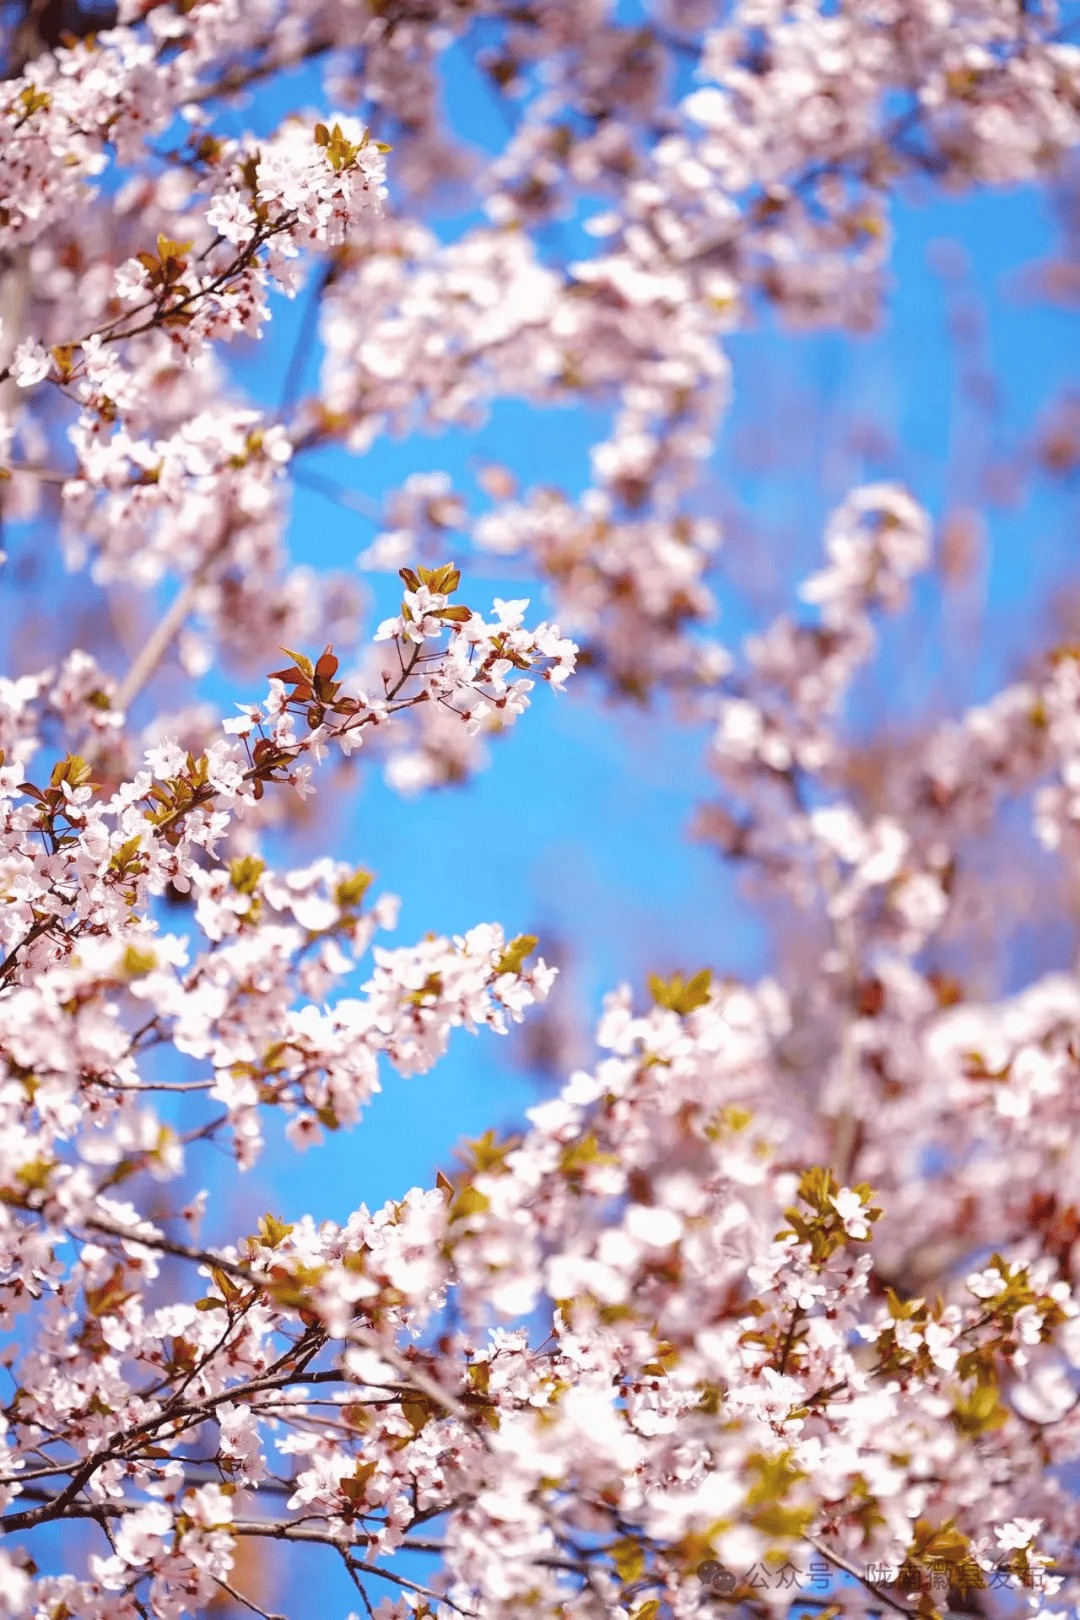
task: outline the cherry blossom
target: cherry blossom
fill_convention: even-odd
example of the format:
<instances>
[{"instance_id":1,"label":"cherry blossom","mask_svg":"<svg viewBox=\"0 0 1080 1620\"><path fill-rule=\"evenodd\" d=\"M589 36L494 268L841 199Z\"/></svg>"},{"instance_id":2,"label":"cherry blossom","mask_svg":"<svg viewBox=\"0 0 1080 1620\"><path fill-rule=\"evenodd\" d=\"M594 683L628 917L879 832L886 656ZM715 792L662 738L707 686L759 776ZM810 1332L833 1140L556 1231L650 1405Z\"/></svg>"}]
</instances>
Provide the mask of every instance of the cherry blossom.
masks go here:
<instances>
[{"instance_id":1,"label":"cherry blossom","mask_svg":"<svg viewBox=\"0 0 1080 1620\"><path fill-rule=\"evenodd\" d=\"M832 1571L837 1611L1064 1615L1076 1606L1080 1502L1066 1480L1080 1445L1080 981L1067 964L1003 993L946 970L995 896L971 851L1015 811L1072 888L1080 855L1080 652L1068 642L1043 649L1011 684L860 773L849 702L895 616L911 611L940 539L921 490L881 479L849 490L825 521L817 564L772 619L722 643L725 556L739 544L707 481L732 390L731 339L766 312L784 326L867 329L888 301L893 200L910 179L949 192L1056 180L1080 140L1080 53L1066 9L975 0L653 5L639 23L608 2L122 0L114 26L13 52L0 99L0 442L5 523L38 525L67 570L142 635L130 657L59 623L58 654L0 677L0 1301L11 1390L0 1413L0 1609L14 1620L177 1620L247 1596L242 1552L270 1541L315 1552L351 1583L358 1616L690 1620L728 1603L759 1617L789 1609L791 1584L758 1582L754 1570ZM379 1089L427 1073L466 1035L484 1041L538 1015L556 979L537 938L476 917L452 935L407 914L366 869L316 849L277 860L274 838L371 762L403 796L448 788L498 761L498 737L547 700L593 687L701 740L717 795L697 827L801 945L754 983L694 965L606 995L594 1045L508 1135L490 1130L463 1145L459 1168L336 1223L285 1203L244 1233L210 1184L209 1151L246 1173L273 1132L297 1153L356 1127ZM589 407L585 488L566 488L559 468L483 466L470 493L445 472L411 473L365 516L359 572L398 572L403 592L380 622L358 578L294 560L287 531L293 485L320 487L319 452L372 458L387 436L477 428L508 398L538 410ZM445 66L464 57L508 117L498 151L479 151L445 117ZM273 403L246 397L241 362L296 298L299 334ZM258 87L309 67L318 104L265 118ZM515 582L487 601L481 576L495 566Z\"/></svg>"}]
</instances>

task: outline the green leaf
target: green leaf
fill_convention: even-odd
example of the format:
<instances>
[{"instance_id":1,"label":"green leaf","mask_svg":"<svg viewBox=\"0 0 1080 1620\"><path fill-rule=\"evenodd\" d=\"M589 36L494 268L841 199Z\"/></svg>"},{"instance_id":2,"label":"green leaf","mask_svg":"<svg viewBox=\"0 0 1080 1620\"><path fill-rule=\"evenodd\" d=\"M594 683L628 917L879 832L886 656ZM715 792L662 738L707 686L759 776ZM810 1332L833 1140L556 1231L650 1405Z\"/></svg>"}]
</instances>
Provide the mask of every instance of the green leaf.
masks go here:
<instances>
[{"instance_id":1,"label":"green leaf","mask_svg":"<svg viewBox=\"0 0 1080 1620\"><path fill-rule=\"evenodd\" d=\"M335 891L335 898L339 906L349 909L359 904L373 880L373 874L359 867L351 876L339 883Z\"/></svg>"},{"instance_id":2,"label":"green leaf","mask_svg":"<svg viewBox=\"0 0 1080 1620\"><path fill-rule=\"evenodd\" d=\"M706 1004L709 999L712 980L711 970L705 967L685 982L679 972L666 981L655 975L650 976L648 982L655 1003L683 1016Z\"/></svg>"},{"instance_id":3,"label":"green leaf","mask_svg":"<svg viewBox=\"0 0 1080 1620\"><path fill-rule=\"evenodd\" d=\"M124 843L115 851L109 863L110 869L123 873L133 864L137 865L141 847L139 837L135 836Z\"/></svg>"},{"instance_id":4,"label":"green leaf","mask_svg":"<svg viewBox=\"0 0 1080 1620\"><path fill-rule=\"evenodd\" d=\"M170 259L175 260L181 259L193 247L193 240L182 242L172 240L163 234L159 234L157 240L157 248L159 259L163 263Z\"/></svg>"},{"instance_id":5,"label":"green leaf","mask_svg":"<svg viewBox=\"0 0 1080 1620\"><path fill-rule=\"evenodd\" d=\"M404 999L407 1004L419 1007L424 1005L429 998L436 998L443 993L443 981L439 973L431 973L427 977L423 986L405 996Z\"/></svg>"},{"instance_id":6,"label":"green leaf","mask_svg":"<svg viewBox=\"0 0 1080 1620\"><path fill-rule=\"evenodd\" d=\"M40 90L32 85L28 85L22 91L18 98L24 109L24 113L27 118L37 111L47 109L51 106L51 97L48 92Z\"/></svg>"},{"instance_id":7,"label":"green leaf","mask_svg":"<svg viewBox=\"0 0 1080 1620\"><path fill-rule=\"evenodd\" d=\"M283 651L293 660L297 667L310 682L314 676L314 667L310 658L303 654L298 653L282 645L279 649Z\"/></svg>"},{"instance_id":8,"label":"green leaf","mask_svg":"<svg viewBox=\"0 0 1080 1620\"><path fill-rule=\"evenodd\" d=\"M999 1401L996 1388L992 1384L984 1383L977 1386L970 1396L959 1398L954 1405L953 1420L960 1432L972 1437L997 1430L1008 1421L1009 1412Z\"/></svg>"},{"instance_id":9,"label":"green leaf","mask_svg":"<svg viewBox=\"0 0 1080 1620\"><path fill-rule=\"evenodd\" d=\"M259 1236L258 1240L261 1246L276 1249L280 1244L294 1229L294 1225L285 1223L279 1220L268 1212L259 1220Z\"/></svg>"},{"instance_id":10,"label":"green leaf","mask_svg":"<svg viewBox=\"0 0 1080 1620\"><path fill-rule=\"evenodd\" d=\"M753 1515L752 1524L765 1535L779 1539L796 1539L802 1536L813 1519L816 1511L813 1507L786 1507L774 1502Z\"/></svg>"},{"instance_id":11,"label":"green leaf","mask_svg":"<svg viewBox=\"0 0 1080 1620\"><path fill-rule=\"evenodd\" d=\"M833 1196L839 1191L839 1186L832 1171L815 1165L804 1173L799 1184L798 1195L802 1200L823 1215L832 1215L835 1211L831 1201Z\"/></svg>"},{"instance_id":12,"label":"green leaf","mask_svg":"<svg viewBox=\"0 0 1080 1620\"><path fill-rule=\"evenodd\" d=\"M495 974L520 973L524 960L535 948L538 942L538 936L523 934L511 941L495 966Z\"/></svg>"},{"instance_id":13,"label":"green leaf","mask_svg":"<svg viewBox=\"0 0 1080 1620\"><path fill-rule=\"evenodd\" d=\"M266 869L266 864L259 858L250 854L230 861L229 870L231 885L238 894L254 895L260 878Z\"/></svg>"},{"instance_id":14,"label":"green leaf","mask_svg":"<svg viewBox=\"0 0 1080 1620\"><path fill-rule=\"evenodd\" d=\"M418 567L417 571L421 580L432 592L449 595L456 590L460 582L460 571L450 562L433 569Z\"/></svg>"},{"instance_id":15,"label":"green leaf","mask_svg":"<svg viewBox=\"0 0 1080 1620\"><path fill-rule=\"evenodd\" d=\"M402 1402L401 1410L413 1431L414 1435L419 1434L428 1422L431 1415L431 1410L427 1403L421 1400L407 1400Z\"/></svg>"},{"instance_id":16,"label":"green leaf","mask_svg":"<svg viewBox=\"0 0 1080 1620\"><path fill-rule=\"evenodd\" d=\"M366 1499L367 1485L376 1471L377 1466L376 1462L362 1462L357 1464L352 1476L341 1480L338 1488L352 1507L356 1507Z\"/></svg>"},{"instance_id":17,"label":"green leaf","mask_svg":"<svg viewBox=\"0 0 1080 1620\"><path fill-rule=\"evenodd\" d=\"M925 1301L920 1298L915 1298L904 1301L900 1299L891 1286L886 1286L886 1294L889 1312L893 1320L907 1320L923 1307Z\"/></svg>"},{"instance_id":18,"label":"green leaf","mask_svg":"<svg viewBox=\"0 0 1080 1620\"><path fill-rule=\"evenodd\" d=\"M126 1278L124 1268L118 1264L107 1279L98 1288L86 1288L85 1293L88 1311L95 1316L115 1314L126 1300L133 1297L134 1290L125 1288Z\"/></svg>"},{"instance_id":19,"label":"green leaf","mask_svg":"<svg viewBox=\"0 0 1080 1620\"><path fill-rule=\"evenodd\" d=\"M125 978L134 979L143 977L156 969L158 965L156 954L151 950L144 950L130 944L125 949L122 961L122 971Z\"/></svg>"},{"instance_id":20,"label":"green leaf","mask_svg":"<svg viewBox=\"0 0 1080 1620\"><path fill-rule=\"evenodd\" d=\"M502 1168L506 1156L521 1145L521 1137L512 1135L499 1140L494 1130L490 1127L481 1137L474 1139L465 1139L455 1153L472 1171L481 1172Z\"/></svg>"},{"instance_id":21,"label":"green leaf","mask_svg":"<svg viewBox=\"0 0 1080 1620\"><path fill-rule=\"evenodd\" d=\"M89 783L92 775L92 767L79 755L68 755L63 761L59 761L54 765L50 779L50 786L57 787L65 781L74 788Z\"/></svg>"},{"instance_id":22,"label":"green leaf","mask_svg":"<svg viewBox=\"0 0 1080 1620\"><path fill-rule=\"evenodd\" d=\"M747 1506L752 1507L772 1502L785 1496L793 1484L806 1478L805 1473L790 1462L790 1454L785 1453L775 1457L768 1457L760 1453L754 1453L747 1459L749 1467L759 1474L759 1480L747 1494Z\"/></svg>"},{"instance_id":23,"label":"green leaf","mask_svg":"<svg viewBox=\"0 0 1080 1620\"><path fill-rule=\"evenodd\" d=\"M211 1271L214 1283L219 1289L224 1298L226 1304L231 1307L239 1303L243 1295L243 1290L220 1267L212 1266Z\"/></svg>"},{"instance_id":24,"label":"green leaf","mask_svg":"<svg viewBox=\"0 0 1080 1620\"><path fill-rule=\"evenodd\" d=\"M319 130L327 128L324 124L316 127L315 138L318 145L322 147L328 160L337 174L352 165L361 147L348 141L339 124L335 123L332 130L327 131L325 140L320 139Z\"/></svg>"},{"instance_id":25,"label":"green leaf","mask_svg":"<svg viewBox=\"0 0 1080 1620\"><path fill-rule=\"evenodd\" d=\"M621 1580L628 1584L641 1579L645 1568L644 1552L640 1543L632 1538L626 1538L614 1544L609 1551Z\"/></svg>"},{"instance_id":26,"label":"green leaf","mask_svg":"<svg viewBox=\"0 0 1080 1620\"><path fill-rule=\"evenodd\" d=\"M490 1207L490 1200L470 1183L462 1189L455 1197L448 1214L448 1221L453 1222L465 1218L473 1214L486 1212Z\"/></svg>"}]
</instances>

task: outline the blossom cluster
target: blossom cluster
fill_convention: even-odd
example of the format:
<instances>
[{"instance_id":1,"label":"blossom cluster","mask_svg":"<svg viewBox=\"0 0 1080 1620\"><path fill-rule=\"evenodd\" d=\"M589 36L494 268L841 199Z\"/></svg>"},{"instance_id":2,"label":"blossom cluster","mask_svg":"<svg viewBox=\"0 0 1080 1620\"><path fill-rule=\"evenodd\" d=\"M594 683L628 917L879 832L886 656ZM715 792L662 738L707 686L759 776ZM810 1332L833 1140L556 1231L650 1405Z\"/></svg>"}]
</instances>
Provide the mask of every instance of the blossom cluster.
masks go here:
<instances>
[{"instance_id":1,"label":"blossom cluster","mask_svg":"<svg viewBox=\"0 0 1080 1620\"><path fill-rule=\"evenodd\" d=\"M1019 803L1041 849L1075 887L1080 856L1080 649L1060 644L990 700L866 766L844 722L848 695L935 556L933 519L899 483L862 484L839 503L797 603L730 650L714 638L725 537L704 483L730 396L729 338L766 309L790 325L867 327L886 297L892 194L909 178L952 189L1048 179L1080 140L1080 52L1056 6L988 0L659 0L640 26L602 0L122 0L115 26L14 57L0 97L0 452L5 536L48 535L124 624L154 619L122 677L114 647L67 644L52 663L0 676L0 1311L12 1388L0 1411L0 1612L14 1620L179 1620L245 1594L244 1549L272 1542L321 1552L377 1620L693 1620L728 1602L761 1616L787 1609L793 1584L834 1571L837 1613L877 1613L883 1569L903 1572L897 1606L926 1620L993 1587L1013 1611L1065 1615L1080 1599L1080 1503L1066 1482L1080 1439L1080 977L1067 965L1002 994L947 969L992 905L978 843ZM301 1152L356 1124L383 1082L431 1070L460 1032L504 1034L546 1000L555 978L534 937L486 923L389 947L399 907L364 868L326 856L273 864L267 835L300 813L329 760L339 782L372 756L404 795L462 782L547 683L558 693L577 668L610 695L704 732L718 798L700 809L698 833L742 868L805 954L755 984L688 970L606 996L595 1046L511 1134L483 1133L433 1185L335 1223L287 1206L245 1235L210 1191L209 1152L247 1171L272 1132ZM476 426L505 398L589 415L587 487L482 466L480 511L446 474L415 474L389 495L359 567L400 572L404 594L349 664L366 608L357 581L294 565L287 544L289 493L321 450L365 458L385 436ZM439 68L463 54L510 119L500 151L481 154L446 125ZM298 334L271 405L243 397L236 359L299 294ZM253 130L237 96L302 64L326 70L321 106ZM538 582L554 617L531 622L524 596L468 607L453 553ZM255 667L268 684L222 719L198 681ZM466 182L482 209L432 223L427 207Z\"/></svg>"}]
</instances>

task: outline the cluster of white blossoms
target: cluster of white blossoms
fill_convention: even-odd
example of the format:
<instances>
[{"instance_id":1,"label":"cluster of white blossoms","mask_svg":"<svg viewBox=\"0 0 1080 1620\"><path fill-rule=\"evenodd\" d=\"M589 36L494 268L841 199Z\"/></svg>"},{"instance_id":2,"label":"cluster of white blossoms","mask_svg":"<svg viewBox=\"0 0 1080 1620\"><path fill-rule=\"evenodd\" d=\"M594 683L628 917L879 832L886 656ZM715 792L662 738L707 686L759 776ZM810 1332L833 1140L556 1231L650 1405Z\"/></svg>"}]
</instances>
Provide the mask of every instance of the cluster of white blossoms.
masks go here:
<instances>
[{"instance_id":1,"label":"cluster of white blossoms","mask_svg":"<svg viewBox=\"0 0 1080 1620\"><path fill-rule=\"evenodd\" d=\"M876 481L840 502L797 604L730 651L713 638L721 532L701 493L731 390L726 340L765 307L789 324L865 328L886 296L892 192L909 177L953 189L1050 178L1080 139L1080 55L1067 9L1001 0L660 0L639 24L605 0L122 0L117 25L13 62L0 90L0 483L6 535L55 533L62 560L121 605L161 590L164 611L122 678L73 638L50 665L0 677L0 1355L0 1614L12 1620L179 1620L244 1595L244 1546L317 1549L376 1620L691 1620L733 1605L756 1617L787 1610L796 1580L817 1560L855 1577L830 1595L837 1612L1069 1616L1080 1602L1080 1502L1067 1482L1080 1445L1080 976L1063 968L994 1001L940 966L987 900L972 845L1015 800L1074 886L1080 857L1080 650L1064 645L995 697L882 761L871 791L859 790L842 714L852 684L933 555L933 523L910 491ZM547 997L555 977L534 939L489 923L391 948L399 907L364 870L328 857L274 867L264 836L363 748L404 795L464 781L547 683L558 692L577 668L611 695L703 731L719 789L698 830L807 922L808 959L755 985L682 973L606 997L593 1062L575 1068L513 1134L471 1140L461 1170L338 1224L288 1207L228 1241L201 1241L210 1148L247 1170L276 1122L296 1151L356 1124L382 1082L431 1070L459 1031L504 1034ZM288 491L320 450L366 455L385 435L475 425L502 399L590 409L586 489L484 467L480 511L441 473L414 475L394 494L360 566L401 572L402 600L344 669L331 648L359 641L360 588L289 560ZM445 124L440 61L463 51L511 118L502 150L480 154ZM232 362L293 295L305 301L274 405L253 406ZM238 94L322 61L328 107L239 135ZM258 668L265 696L223 719L196 689L148 714L155 675L174 647L187 678ZM467 607L450 552L540 582L553 616L532 622L524 598ZM426 205L465 183L484 209L431 224ZM550 226L571 215L585 227L564 255ZM870 1568L902 1569L902 1586L881 1594Z\"/></svg>"}]
</instances>

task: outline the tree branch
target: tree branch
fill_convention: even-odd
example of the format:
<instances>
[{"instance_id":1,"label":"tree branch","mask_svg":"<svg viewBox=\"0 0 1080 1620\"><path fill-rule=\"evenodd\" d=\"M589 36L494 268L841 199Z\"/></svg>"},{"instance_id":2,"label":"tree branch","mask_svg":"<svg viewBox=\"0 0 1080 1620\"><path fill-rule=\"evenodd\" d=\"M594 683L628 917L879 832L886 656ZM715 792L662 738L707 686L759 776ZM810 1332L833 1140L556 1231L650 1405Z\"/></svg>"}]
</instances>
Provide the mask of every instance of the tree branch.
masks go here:
<instances>
[{"instance_id":1,"label":"tree branch","mask_svg":"<svg viewBox=\"0 0 1080 1620\"><path fill-rule=\"evenodd\" d=\"M207 554L182 586L132 664L114 696L115 709L126 711L134 698L154 673L188 615L211 568L227 548L232 536L230 531Z\"/></svg>"}]
</instances>

